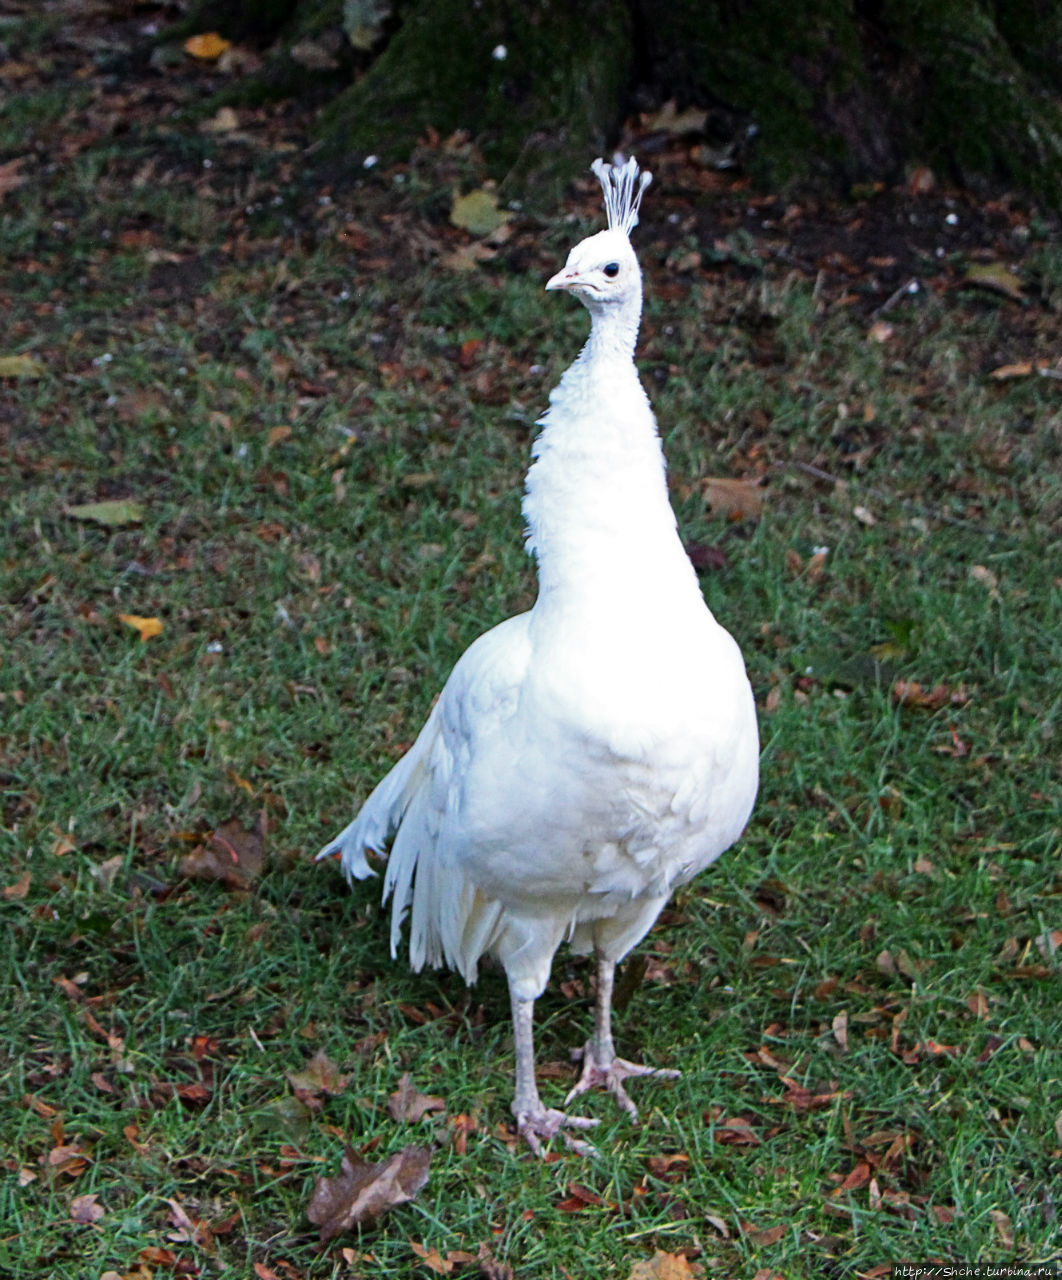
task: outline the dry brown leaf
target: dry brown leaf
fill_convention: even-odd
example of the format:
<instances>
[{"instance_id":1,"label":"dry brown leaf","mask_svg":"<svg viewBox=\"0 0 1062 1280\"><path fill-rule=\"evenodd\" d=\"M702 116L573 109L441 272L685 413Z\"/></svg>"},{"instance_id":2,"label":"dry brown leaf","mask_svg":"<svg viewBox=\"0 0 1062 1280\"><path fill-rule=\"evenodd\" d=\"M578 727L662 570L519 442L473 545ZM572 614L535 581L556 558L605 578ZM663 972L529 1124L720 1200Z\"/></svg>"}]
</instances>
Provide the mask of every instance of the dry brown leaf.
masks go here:
<instances>
[{"instance_id":1,"label":"dry brown leaf","mask_svg":"<svg viewBox=\"0 0 1062 1280\"><path fill-rule=\"evenodd\" d=\"M91 1224L101 1219L107 1212L104 1206L98 1203L98 1193L89 1193L73 1197L70 1208L70 1216L71 1220L78 1223Z\"/></svg>"},{"instance_id":2,"label":"dry brown leaf","mask_svg":"<svg viewBox=\"0 0 1062 1280\"><path fill-rule=\"evenodd\" d=\"M785 1224L780 1224L771 1228L748 1232L748 1239L754 1244L760 1247L765 1247L775 1243L785 1235L788 1229Z\"/></svg>"},{"instance_id":3,"label":"dry brown leaf","mask_svg":"<svg viewBox=\"0 0 1062 1280\"><path fill-rule=\"evenodd\" d=\"M692 1280L703 1275L702 1267L692 1265L684 1254L673 1254L658 1250L652 1258L635 1263L626 1280Z\"/></svg>"},{"instance_id":4,"label":"dry brown leaf","mask_svg":"<svg viewBox=\"0 0 1062 1280\"><path fill-rule=\"evenodd\" d=\"M506 1263L500 1262L494 1258L490 1246L484 1243L479 1246L478 1254L475 1260L479 1263L479 1280L515 1280L513 1269Z\"/></svg>"},{"instance_id":5,"label":"dry brown leaf","mask_svg":"<svg viewBox=\"0 0 1062 1280\"><path fill-rule=\"evenodd\" d=\"M119 620L139 632L141 640L145 642L161 634L164 628L161 620L156 617L147 617L129 614L118 614Z\"/></svg>"},{"instance_id":6,"label":"dry brown leaf","mask_svg":"<svg viewBox=\"0 0 1062 1280\"><path fill-rule=\"evenodd\" d=\"M32 881L31 871L27 870L13 883L4 887L0 892L0 896L7 900L21 900L26 898Z\"/></svg>"},{"instance_id":7,"label":"dry brown leaf","mask_svg":"<svg viewBox=\"0 0 1062 1280\"><path fill-rule=\"evenodd\" d=\"M723 1117L715 1121L714 1134L714 1140L722 1145L759 1145L763 1139L753 1130L751 1122L747 1118L739 1117Z\"/></svg>"},{"instance_id":8,"label":"dry brown leaf","mask_svg":"<svg viewBox=\"0 0 1062 1280\"><path fill-rule=\"evenodd\" d=\"M1036 938L1036 945L1046 960L1055 956L1062 948L1062 929L1047 929Z\"/></svg>"},{"instance_id":9,"label":"dry brown leaf","mask_svg":"<svg viewBox=\"0 0 1062 1280\"><path fill-rule=\"evenodd\" d=\"M1025 361L1003 365L991 370L988 376L993 379L1000 381L1029 376L1051 367L1051 361L1044 359L1039 359L1035 361Z\"/></svg>"},{"instance_id":10,"label":"dry brown leaf","mask_svg":"<svg viewBox=\"0 0 1062 1280\"><path fill-rule=\"evenodd\" d=\"M449 1275L453 1270L456 1263L451 1257L443 1258L436 1247L429 1248L414 1241L410 1241L410 1247L414 1254L419 1258L430 1271L440 1275Z\"/></svg>"},{"instance_id":11,"label":"dry brown leaf","mask_svg":"<svg viewBox=\"0 0 1062 1280\"><path fill-rule=\"evenodd\" d=\"M233 890L247 889L261 872L264 860L264 816L260 815L253 829L247 829L234 817L218 827L206 843L198 846L179 861L179 873L186 878L220 881Z\"/></svg>"},{"instance_id":12,"label":"dry brown leaf","mask_svg":"<svg viewBox=\"0 0 1062 1280\"><path fill-rule=\"evenodd\" d=\"M764 491L759 480L747 480L717 477L709 477L702 482L703 493L713 512L735 522L744 519L758 520L762 514Z\"/></svg>"},{"instance_id":13,"label":"dry brown leaf","mask_svg":"<svg viewBox=\"0 0 1062 1280\"><path fill-rule=\"evenodd\" d=\"M831 1027L834 1038L842 1053L848 1053L848 1016L846 1010L841 1010L832 1020Z\"/></svg>"},{"instance_id":14,"label":"dry brown leaf","mask_svg":"<svg viewBox=\"0 0 1062 1280\"><path fill-rule=\"evenodd\" d=\"M982 991L977 990L967 999L966 1003L967 1007L974 1016L980 1020L985 1020L989 1018L990 1014L989 1004L986 996Z\"/></svg>"},{"instance_id":15,"label":"dry brown leaf","mask_svg":"<svg viewBox=\"0 0 1062 1280\"><path fill-rule=\"evenodd\" d=\"M177 1199L167 1198L166 1202L170 1207L169 1219L175 1229L167 1233L167 1239L176 1244L189 1243L212 1253L215 1248L213 1232L208 1224L200 1219L193 1219Z\"/></svg>"},{"instance_id":16,"label":"dry brown leaf","mask_svg":"<svg viewBox=\"0 0 1062 1280\"><path fill-rule=\"evenodd\" d=\"M959 706L965 705L969 700L969 694L963 685L953 688L941 682L927 690L919 681L899 679L895 681L892 689L893 697L900 705L935 710L947 704Z\"/></svg>"},{"instance_id":17,"label":"dry brown leaf","mask_svg":"<svg viewBox=\"0 0 1062 1280\"><path fill-rule=\"evenodd\" d=\"M1012 1249L1014 1242L1014 1233L1012 1220L1004 1211L992 1209L989 1214L1004 1249Z\"/></svg>"},{"instance_id":18,"label":"dry brown leaf","mask_svg":"<svg viewBox=\"0 0 1062 1280\"><path fill-rule=\"evenodd\" d=\"M194 58L205 61L213 61L219 58L230 46L231 42L215 32L209 32L189 37L183 45L184 51Z\"/></svg>"},{"instance_id":19,"label":"dry brown leaf","mask_svg":"<svg viewBox=\"0 0 1062 1280\"><path fill-rule=\"evenodd\" d=\"M321 1241L325 1242L357 1225L371 1225L393 1208L410 1202L427 1182L429 1174L430 1150L422 1146L407 1146L380 1164L375 1165L364 1162L349 1145L343 1153L340 1172L335 1177L318 1177L307 1211L308 1219L319 1227Z\"/></svg>"},{"instance_id":20,"label":"dry brown leaf","mask_svg":"<svg viewBox=\"0 0 1062 1280\"><path fill-rule=\"evenodd\" d=\"M435 1111L445 1111L445 1102L442 1097L418 1093L408 1072L401 1077L397 1090L388 1099L387 1108L392 1118L397 1122L407 1121L416 1123L427 1113Z\"/></svg>"}]
</instances>

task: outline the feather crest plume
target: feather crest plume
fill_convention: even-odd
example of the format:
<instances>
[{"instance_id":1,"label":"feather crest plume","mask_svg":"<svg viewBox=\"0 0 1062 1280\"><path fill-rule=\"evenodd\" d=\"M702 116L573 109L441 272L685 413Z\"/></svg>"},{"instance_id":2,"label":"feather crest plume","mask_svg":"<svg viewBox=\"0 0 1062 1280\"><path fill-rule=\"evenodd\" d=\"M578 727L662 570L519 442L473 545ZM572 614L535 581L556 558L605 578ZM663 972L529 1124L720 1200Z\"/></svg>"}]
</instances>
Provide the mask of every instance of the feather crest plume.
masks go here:
<instances>
[{"instance_id":1,"label":"feather crest plume","mask_svg":"<svg viewBox=\"0 0 1062 1280\"><path fill-rule=\"evenodd\" d=\"M641 170L633 156L625 161L617 154L612 165L599 158L590 167L601 183L603 191L609 230L619 230L628 235L638 223L638 213L643 193L652 180L652 174Z\"/></svg>"}]
</instances>

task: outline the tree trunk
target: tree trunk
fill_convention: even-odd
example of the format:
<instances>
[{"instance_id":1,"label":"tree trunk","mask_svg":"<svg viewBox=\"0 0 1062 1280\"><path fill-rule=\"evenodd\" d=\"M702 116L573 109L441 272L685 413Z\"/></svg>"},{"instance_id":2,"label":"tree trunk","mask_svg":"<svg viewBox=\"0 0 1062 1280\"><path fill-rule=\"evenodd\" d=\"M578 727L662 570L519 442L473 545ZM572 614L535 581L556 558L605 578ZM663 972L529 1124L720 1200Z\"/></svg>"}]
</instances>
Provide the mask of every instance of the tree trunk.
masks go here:
<instances>
[{"instance_id":1,"label":"tree trunk","mask_svg":"<svg viewBox=\"0 0 1062 1280\"><path fill-rule=\"evenodd\" d=\"M419 0L404 10L401 26L367 73L333 102L320 122L321 136L331 147L361 157L370 153L389 159L408 156L417 139L431 129L443 136L466 130L478 145L490 173L512 194L552 201L561 185L602 151L615 124L633 63L630 13L625 0L477 0Z\"/></svg>"},{"instance_id":2,"label":"tree trunk","mask_svg":"<svg viewBox=\"0 0 1062 1280\"><path fill-rule=\"evenodd\" d=\"M322 153L354 168L372 153L384 160L407 158L424 134L466 131L506 194L533 202L552 203L559 184L614 140L635 96L712 107L711 120L730 129L741 161L759 182L777 189L817 182L895 181L920 164L965 184L1006 183L1057 207L1062 206L1062 5L1056 0L668 0L476 0L397 0L376 48L339 62L353 80L332 97L317 126ZM287 53L298 41L330 29L333 41L353 12L373 9L363 0L204 0L199 13L224 30L227 16L234 34L279 36L268 73L289 92L295 75L314 76L293 64Z\"/></svg>"}]
</instances>

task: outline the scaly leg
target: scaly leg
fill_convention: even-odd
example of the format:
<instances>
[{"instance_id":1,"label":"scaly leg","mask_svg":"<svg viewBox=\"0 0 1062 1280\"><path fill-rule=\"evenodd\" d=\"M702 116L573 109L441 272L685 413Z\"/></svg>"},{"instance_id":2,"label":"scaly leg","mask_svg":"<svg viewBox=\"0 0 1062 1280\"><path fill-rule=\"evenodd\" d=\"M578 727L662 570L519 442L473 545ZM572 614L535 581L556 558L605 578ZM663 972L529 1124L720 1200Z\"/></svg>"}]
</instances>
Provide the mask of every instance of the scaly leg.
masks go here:
<instances>
[{"instance_id":1,"label":"scaly leg","mask_svg":"<svg viewBox=\"0 0 1062 1280\"><path fill-rule=\"evenodd\" d=\"M624 1079L645 1076L654 1076L660 1078L678 1078L682 1072L672 1069L655 1068L621 1059L616 1056L611 1027L612 999L615 969L615 963L599 953L597 957L597 988L594 1035L581 1052L583 1065L580 1079L566 1097L566 1104L590 1088L604 1086L615 1097L619 1105L636 1121L638 1117L637 1108L624 1089Z\"/></svg>"},{"instance_id":2,"label":"scaly leg","mask_svg":"<svg viewBox=\"0 0 1062 1280\"><path fill-rule=\"evenodd\" d=\"M593 1155L597 1152L590 1143L579 1140L564 1132L565 1128L586 1129L600 1123L595 1119L568 1115L560 1110L544 1108L538 1093L534 1069L533 1024L534 1000L521 998L511 992L512 1017L514 1030L516 1069L516 1086L512 1110L517 1122L517 1131L526 1141L536 1155L542 1155L542 1140L549 1140L559 1132L570 1149L582 1155Z\"/></svg>"}]
</instances>

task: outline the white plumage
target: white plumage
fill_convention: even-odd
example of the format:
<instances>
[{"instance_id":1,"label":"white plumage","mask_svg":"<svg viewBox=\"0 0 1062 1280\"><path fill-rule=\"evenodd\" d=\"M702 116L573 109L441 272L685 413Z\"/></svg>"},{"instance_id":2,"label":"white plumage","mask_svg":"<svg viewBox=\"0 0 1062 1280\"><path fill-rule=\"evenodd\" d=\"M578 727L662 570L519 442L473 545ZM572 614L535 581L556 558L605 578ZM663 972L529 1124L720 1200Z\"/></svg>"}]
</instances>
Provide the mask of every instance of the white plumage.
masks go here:
<instances>
[{"instance_id":1,"label":"white plumage","mask_svg":"<svg viewBox=\"0 0 1062 1280\"><path fill-rule=\"evenodd\" d=\"M460 658L415 743L371 794L352 823L318 855L339 854L348 879L372 875L364 851L390 849L383 897L393 896L391 947L395 953L408 915L411 966L449 964L472 983L482 955L495 955L508 974L517 1054L514 1113L520 1131L536 1151L542 1138L595 1122L543 1107L534 1078L531 1008L547 983L553 954L563 940L598 957L595 1031L583 1053L583 1075L569 1097L601 1083L635 1116L622 1080L653 1070L616 1058L610 1026L613 968L650 928L673 890L710 864L740 836L752 809L758 783L758 738L753 700L739 648L707 609L675 526L656 423L633 362L642 302L641 273L629 237L648 178L631 159L624 165L593 164L605 192L609 228L577 245L546 288L571 292L588 307L593 322L588 343L552 393L535 446L524 499L528 547L537 560L539 591L533 608L483 634Z\"/></svg>"}]
</instances>

